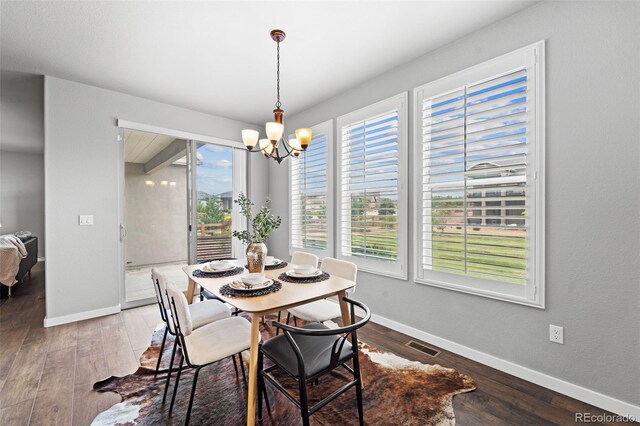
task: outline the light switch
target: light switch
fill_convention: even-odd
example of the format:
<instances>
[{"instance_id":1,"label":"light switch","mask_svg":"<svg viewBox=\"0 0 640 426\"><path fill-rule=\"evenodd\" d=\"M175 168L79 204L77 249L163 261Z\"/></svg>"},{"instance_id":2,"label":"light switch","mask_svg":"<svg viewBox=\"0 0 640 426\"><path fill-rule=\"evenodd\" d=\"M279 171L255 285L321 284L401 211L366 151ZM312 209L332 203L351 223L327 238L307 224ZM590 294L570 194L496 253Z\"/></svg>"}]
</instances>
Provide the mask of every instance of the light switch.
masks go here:
<instances>
[{"instance_id":1,"label":"light switch","mask_svg":"<svg viewBox=\"0 0 640 426\"><path fill-rule=\"evenodd\" d=\"M94 223L94 219L93 215L79 215L79 225L82 226L92 226Z\"/></svg>"}]
</instances>

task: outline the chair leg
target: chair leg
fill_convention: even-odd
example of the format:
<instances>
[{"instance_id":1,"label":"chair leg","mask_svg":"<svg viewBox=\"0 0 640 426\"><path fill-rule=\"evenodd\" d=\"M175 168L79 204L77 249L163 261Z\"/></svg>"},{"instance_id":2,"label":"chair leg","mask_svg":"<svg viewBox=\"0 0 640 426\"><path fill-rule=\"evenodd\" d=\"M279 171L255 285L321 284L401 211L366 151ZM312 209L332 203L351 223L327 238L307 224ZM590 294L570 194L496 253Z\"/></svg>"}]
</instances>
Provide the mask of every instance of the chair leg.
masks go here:
<instances>
[{"instance_id":1,"label":"chair leg","mask_svg":"<svg viewBox=\"0 0 640 426\"><path fill-rule=\"evenodd\" d=\"M264 399L266 404L267 410L269 415L271 415L271 410L267 392L266 387L264 380L262 386L264 394Z\"/></svg>"},{"instance_id":2,"label":"chair leg","mask_svg":"<svg viewBox=\"0 0 640 426\"><path fill-rule=\"evenodd\" d=\"M277 322L280 322L281 320L281 311L278 311ZM278 327L276 330L276 337L279 333L280 329Z\"/></svg>"},{"instance_id":3,"label":"chair leg","mask_svg":"<svg viewBox=\"0 0 640 426\"><path fill-rule=\"evenodd\" d=\"M231 356L233 363L235 374L237 378L238 376L238 370L236 361L235 356L235 354Z\"/></svg>"},{"instance_id":4,"label":"chair leg","mask_svg":"<svg viewBox=\"0 0 640 426\"><path fill-rule=\"evenodd\" d=\"M354 375L357 381L356 386L357 405L359 418L359 425L364 426L363 407L362 385L360 372L358 355L356 352L353 362Z\"/></svg>"},{"instance_id":5,"label":"chair leg","mask_svg":"<svg viewBox=\"0 0 640 426\"><path fill-rule=\"evenodd\" d=\"M258 420L262 422L262 403L263 397L267 408L268 414L271 415L271 410L264 378L263 374L263 355L261 351L259 351L258 356Z\"/></svg>"},{"instance_id":6,"label":"chair leg","mask_svg":"<svg viewBox=\"0 0 640 426\"><path fill-rule=\"evenodd\" d=\"M247 382L245 370L244 364L241 353L238 353L238 357L242 374L243 378L243 380L245 383Z\"/></svg>"},{"instance_id":7,"label":"chair leg","mask_svg":"<svg viewBox=\"0 0 640 426\"><path fill-rule=\"evenodd\" d=\"M195 372L192 387L191 393L186 416L185 425L189 425L190 416L192 408L196 387L198 377L200 370L203 367L198 367Z\"/></svg>"},{"instance_id":8,"label":"chair leg","mask_svg":"<svg viewBox=\"0 0 640 426\"><path fill-rule=\"evenodd\" d=\"M310 425L308 401L307 396L306 381L301 376L298 380L299 385L300 403L301 414L303 422L303 426L308 426Z\"/></svg>"},{"instance_id":9,"label":"chair leg","mask_svg":"<svg viewBox=\"0 0 640 426\"><path fill-rule=\"evenodd\" d=\"M156 364L155 374L157 375L161 362L168 332L168 328L165 324L165 329L161 346L158 357L157 366Z\"/></svg>"},{"instance_id":10,"label":"chair leg","mask_svg":"<svg viewBox=\"0 0 640 426\"><path fill-rule=\"evenodd\" d=\"M177 341L174 341L174 345L171 358L170 360L170 364L167 376L164 393L162 401L163 405L166 399L167 393L169 387L173 364L175 357L177 346Z\"/></svg>"},{"instance_id":11,"label":"chair leg","mask_svg":"<svg viewBox=\"0 0 640 426\"><path fill-rule=\"evenodd\" d=\"M169 416L171 416L175 400L177 393L182 370L184 362L184 356L182 356L181 359L174 387L174 391L172 396L170 405Z\"/></svg>"},{"instance_id":12,"label":"chair leg","mask_svg":"<svg viewBox=\"0 0 640 426\"><path fill-rule=\"evenodd\" d=\"M294 326L298 327L296 326L298 326L297 323L297 319L294 315L293 319L294 321Z\"/></svg>"},{"instance_id":13,"label":"chair leg","mask_svg":"<svg viewBox=\"0 0 640 426\"><path fill-rule=\"evenodd\" d=\"M287 314L286 324L289 325L291 315L289 311Z\"/></svg>"}]
</instances>

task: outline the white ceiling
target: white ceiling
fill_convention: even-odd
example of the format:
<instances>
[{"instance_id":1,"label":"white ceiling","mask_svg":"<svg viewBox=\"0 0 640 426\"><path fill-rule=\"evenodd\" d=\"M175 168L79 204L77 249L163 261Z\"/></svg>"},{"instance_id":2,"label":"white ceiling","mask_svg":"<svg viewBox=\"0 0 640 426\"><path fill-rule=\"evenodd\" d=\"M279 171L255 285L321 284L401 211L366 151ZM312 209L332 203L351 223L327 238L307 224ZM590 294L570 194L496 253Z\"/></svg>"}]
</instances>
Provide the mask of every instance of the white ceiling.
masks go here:
<instances>
[{"instance_id":1,"label":"white ceiling","mask_svg":"<svg viewBox=\"0 0 640 426\"><path fill-rule=\"evenodd\" d=\"M378 1L200 2L1 2L1 65L3 69L56 76L213 114L255 123L268 120L275 101L275 44L269 37L269 30L280 27L288 33L281 47L281 88L283 107L289 116L386 71L479 29L531 5L533 1Z\"/></svg>"}]
</instances>

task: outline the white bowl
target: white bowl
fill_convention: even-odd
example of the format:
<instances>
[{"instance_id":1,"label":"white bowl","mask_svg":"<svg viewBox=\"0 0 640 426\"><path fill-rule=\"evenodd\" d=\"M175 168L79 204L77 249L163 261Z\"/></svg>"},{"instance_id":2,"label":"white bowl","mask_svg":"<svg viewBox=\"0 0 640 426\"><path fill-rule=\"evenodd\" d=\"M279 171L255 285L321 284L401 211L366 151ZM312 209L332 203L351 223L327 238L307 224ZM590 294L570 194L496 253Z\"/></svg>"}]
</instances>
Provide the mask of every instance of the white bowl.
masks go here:
<instances>
[{"instance_id":1,"label":"white bowl","mask_svg":"<svg viewBox=\"0 0 640 426\"><path fill-rule=\"evenodd\" d=\"M316 268L310 265L295 265L293 268L294 272L300 274L310 274L316 271Z\"/></svg>"},{"instance_id":2,"label":"white bowl","mask_svg":"<svg viewBox=\"0 0 640 426\"><path fill-rule=\"evenodd\" d=\"M268 265L272 265L274 263L275 259L275 257L273 256L266 256L265 261L267 266Z\"/></svg>"},{"instance_id":3,"label":"white bowl","mask_svg":"<svg viewBox=\"0 0 640 426\"><path fill-rule=\"evenodd\" d=\"M227 269L231 267L230 263L226 261L212 261L214 262L210 262L209 266L211 269L218 270L222 270Z\"/></svg>"},{"instance_id":4,"label":"white bowl","mask_svg":"<svg viewBox=\"0 0 640 426\"><path fill-rule=\"evenodd\" d=\"M242 282L245 284L253 285L257 285L261 284L265 282L265 274L263 273L250 273L241 277Z\"/></svg>"}]
</instances>

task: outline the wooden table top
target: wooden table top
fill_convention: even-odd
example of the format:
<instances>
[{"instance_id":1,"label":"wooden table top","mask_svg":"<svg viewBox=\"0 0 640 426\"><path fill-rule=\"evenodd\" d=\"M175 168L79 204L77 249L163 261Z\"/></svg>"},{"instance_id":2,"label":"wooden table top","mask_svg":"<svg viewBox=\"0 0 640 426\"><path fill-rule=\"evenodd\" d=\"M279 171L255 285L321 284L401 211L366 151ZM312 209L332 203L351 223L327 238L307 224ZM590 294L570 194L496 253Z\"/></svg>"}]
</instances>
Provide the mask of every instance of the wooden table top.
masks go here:
<instances>
[{"instance_id":1,"label":"wooden table top","mask_svg":"<svg viewBox=\"0 0 640 426\"><path fill-rule=\"evenodd\" d=\"M238 279L241 274L235 276L218 278L201 278L193 276L192 271L203 268L202 264L183 266L183 270L190 279L226 302L245 312L266 314L328 297L337 293L354 287L356 283L331 274L328 280L317 283L291 283L280 280L282 288L277 292L261 296L247 297L232 297L222 296L219 292L219 288L225 284ZM290 263L287 267L274 270L265 270L266 278L275 279L282 273L293 268ZM244 266L245 260L237 260L229 262L237 266Z\"/></svg>"}]
</instances>

